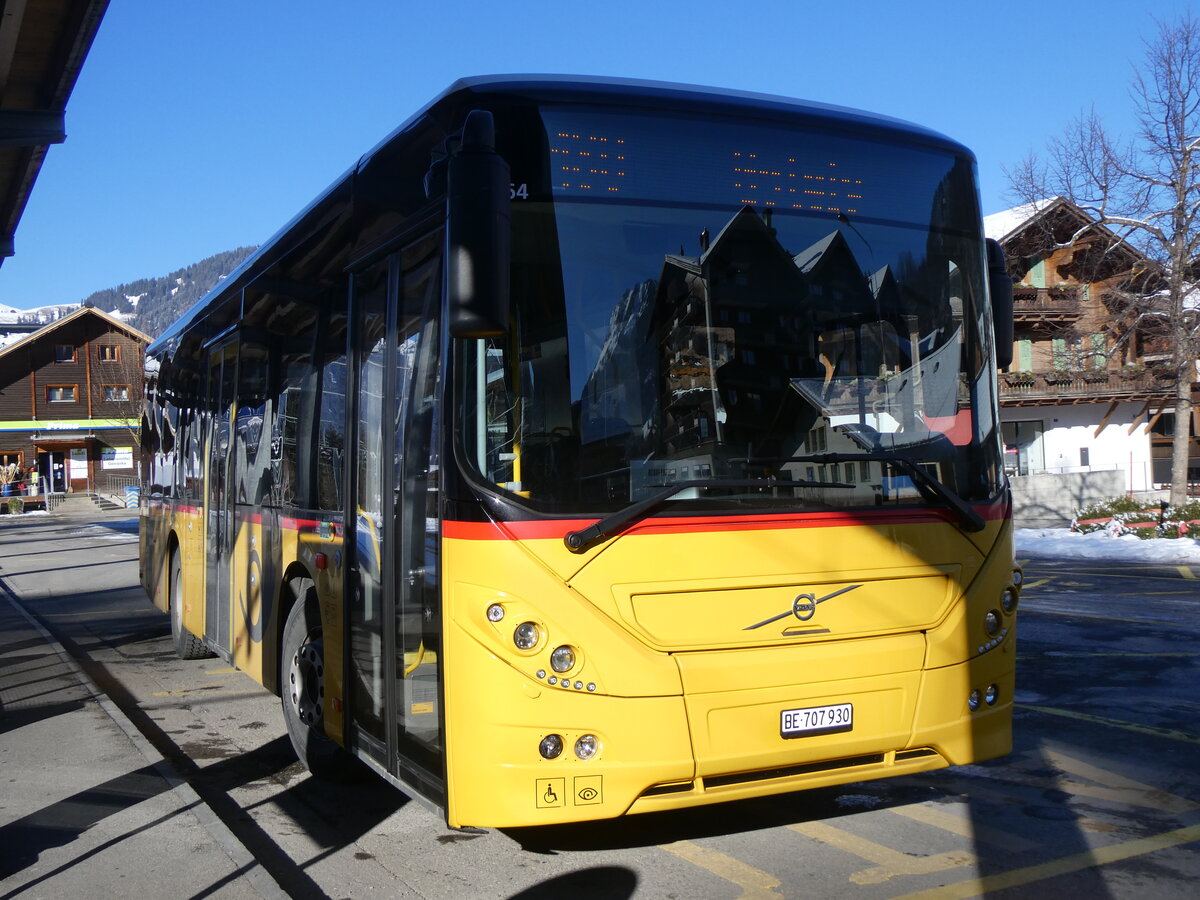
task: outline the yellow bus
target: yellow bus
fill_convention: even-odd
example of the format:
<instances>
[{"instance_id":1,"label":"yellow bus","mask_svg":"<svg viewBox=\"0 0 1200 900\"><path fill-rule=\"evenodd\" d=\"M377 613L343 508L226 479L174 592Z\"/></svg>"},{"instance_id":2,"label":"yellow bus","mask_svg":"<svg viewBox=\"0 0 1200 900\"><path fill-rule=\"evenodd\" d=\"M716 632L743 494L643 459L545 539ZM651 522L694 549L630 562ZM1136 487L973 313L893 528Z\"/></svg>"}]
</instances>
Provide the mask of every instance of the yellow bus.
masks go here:
<instances>
[{"instance_id":1,"label":"yellow bus","mask_svg":"<svg viewBox=\"0 0 1200 900\"><path fill-rule=\"evenodd\" d=\"M278 695L296 754L315 775L337 777L362 764L443 813L450 827L546 825L719 802L923 771L1000 756L1010 749L1019 571L1013 567L1010 496L1002 464L995 371L1011 345L1011 288L999 249L983 240L973 155L941 134L877 115L769 96L613 79L514 76L462 79L399 127L153 343L148 352L140 577L154 604L168 614L180 656L220 655Z\"/></svg>"}]
</instances>

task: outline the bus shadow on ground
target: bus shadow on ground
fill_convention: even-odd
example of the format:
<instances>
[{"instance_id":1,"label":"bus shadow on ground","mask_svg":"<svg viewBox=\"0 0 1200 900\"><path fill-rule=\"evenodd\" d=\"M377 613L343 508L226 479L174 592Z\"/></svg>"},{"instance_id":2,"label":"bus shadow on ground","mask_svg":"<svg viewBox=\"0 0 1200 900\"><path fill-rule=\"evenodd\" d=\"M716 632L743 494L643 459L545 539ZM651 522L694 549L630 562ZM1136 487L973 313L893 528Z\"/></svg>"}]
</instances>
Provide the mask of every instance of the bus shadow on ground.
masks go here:
<instances>
[{"instance_id":1,"label":"bus shadow on ground","mask_svg":"<svg viewBox=\"0 0 1200 900\"><path fill-rule=\"evenodd\" d=\"M639 881L637 874L633 870L620 866L597 866L574 871L552 878L511 895L510 900L559 900L567 896L574 900L622 900L633 896L637 889Z\"/></svg>"},{"instance_id":2,"label":"bus shadow on ground","mask_svg":"<svg viewBox=\"0 0 1200 900\"><path fill-rule=\"evenodd\" d=\"M231 798L236 789L271 778L283 788L268 801L292 818L312 840L325 849L337 849L351 844L410 802L401 792L383 784L364 767L359 775L346 781L330 782L308 776L303 770L287 737L280 736L255 749L201 768L189 779L198 789L204 787L203 795Z\"/></svg>"}]
</instances>

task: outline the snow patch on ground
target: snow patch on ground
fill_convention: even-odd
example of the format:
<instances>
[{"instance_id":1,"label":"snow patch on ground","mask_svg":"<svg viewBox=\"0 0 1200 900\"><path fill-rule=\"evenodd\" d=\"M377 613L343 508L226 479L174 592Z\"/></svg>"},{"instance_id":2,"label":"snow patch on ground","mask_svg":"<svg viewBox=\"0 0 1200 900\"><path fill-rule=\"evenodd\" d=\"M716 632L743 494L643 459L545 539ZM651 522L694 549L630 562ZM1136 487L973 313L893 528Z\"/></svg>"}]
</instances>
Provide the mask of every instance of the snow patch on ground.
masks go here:
<instances>
[{"instance_id":1,"label":"snow patch on ground","mask_svg":"<svg viewBox=\"0 0 1200 900\"><path fill-rule=\"evenodd\" d=\"M1172 539L1154 539L1144 540L1132 535L1115 536L1103 531L1081 534L1062 529L1017 529L1015 533L1016 554L1021 557L1054 558L1104 559L1137 562L1158 562L1170 564L1200 564L1200 541L1187 537Z\"/></svg>"}]
</instances>

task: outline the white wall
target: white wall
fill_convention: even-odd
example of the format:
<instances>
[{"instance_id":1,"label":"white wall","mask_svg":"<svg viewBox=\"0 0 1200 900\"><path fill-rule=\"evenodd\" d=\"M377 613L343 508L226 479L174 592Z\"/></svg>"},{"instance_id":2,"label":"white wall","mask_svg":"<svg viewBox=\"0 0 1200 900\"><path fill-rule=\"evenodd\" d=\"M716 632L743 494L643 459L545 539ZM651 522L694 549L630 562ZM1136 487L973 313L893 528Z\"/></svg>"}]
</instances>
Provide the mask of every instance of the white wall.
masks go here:
<instances>
[{"instance_id":1,"label":"white wall","mask_svg":"<svg viewBox=\"0 0 1200 900\"><path fill-rule=\"evenodd\" d=\"M1041 444L1044 471L1052 473L1071 473L1119 469L1125 473L1125 490L1141 491L1153 489L1150 440L1145 416L1130 433L1134 418L1143 407L1143 403L1131 402L1120 404L1098 436L1094 432L1110 408L1108 403L1036 407L1003 408L1000 419L1004 422L1027 421L1041 421L1043 429ZM1080 452L1085 447L1088 452L1088 465L1082 465Z\"/></svg>"}]
</instances>

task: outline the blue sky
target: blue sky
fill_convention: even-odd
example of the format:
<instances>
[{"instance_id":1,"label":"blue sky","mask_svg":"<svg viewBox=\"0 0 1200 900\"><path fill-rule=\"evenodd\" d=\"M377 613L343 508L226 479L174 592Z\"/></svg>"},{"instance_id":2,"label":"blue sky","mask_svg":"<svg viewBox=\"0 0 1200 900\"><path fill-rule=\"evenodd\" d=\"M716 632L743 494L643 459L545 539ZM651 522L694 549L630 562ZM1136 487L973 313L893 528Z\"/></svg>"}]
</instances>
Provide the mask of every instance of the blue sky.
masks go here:
<instances>
[{"instance_id":1,"label":"blue sky","mask_svg":"<svg viewBox=\"0 0 1200 900\"><path fill-rule=\"evenodd\" d=\"M1113 129L1130 133L1129 73L1156 29L1151 14L1171 20L1192 5L1178 0L1002 3L769 0L736 3L609 0L603 3L532 0L434 2L409 0L203 0L113 0L67 109L67 142L51 148L17 232L15 255L0 266L0 302L20 308L80 300L95 290L171 271L223 250L262 242L411 113L462 75L530 72L628 76L774 93L871 110L933 127L972 147L979 159L984 214L1011 206L1003 172L1093 104Z\"/></svg>"}]
</instances>

